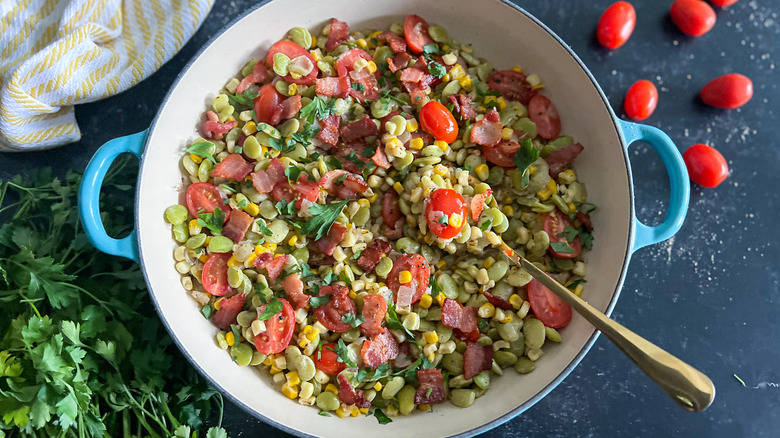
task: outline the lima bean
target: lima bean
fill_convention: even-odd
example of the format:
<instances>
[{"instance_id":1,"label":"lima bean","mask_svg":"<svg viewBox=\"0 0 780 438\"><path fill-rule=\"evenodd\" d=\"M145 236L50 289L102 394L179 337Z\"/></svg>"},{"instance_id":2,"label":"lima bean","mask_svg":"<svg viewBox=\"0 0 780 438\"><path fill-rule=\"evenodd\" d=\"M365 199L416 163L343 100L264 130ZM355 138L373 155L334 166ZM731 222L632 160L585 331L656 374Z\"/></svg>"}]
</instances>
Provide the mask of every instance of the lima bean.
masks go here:
<instances>
[{"instance_id":1,"label":"lima bean","mask_svg":"<svg viewBox=\"0 0 780 438\"><path fill-rule=\"evenodd\" d=\"M528 318L524 320L523 328L523 332L527 349L538 349L542 347L544 343L546 335L544 324L540 320L533 318Z\"/></svg>"}]
</instances>

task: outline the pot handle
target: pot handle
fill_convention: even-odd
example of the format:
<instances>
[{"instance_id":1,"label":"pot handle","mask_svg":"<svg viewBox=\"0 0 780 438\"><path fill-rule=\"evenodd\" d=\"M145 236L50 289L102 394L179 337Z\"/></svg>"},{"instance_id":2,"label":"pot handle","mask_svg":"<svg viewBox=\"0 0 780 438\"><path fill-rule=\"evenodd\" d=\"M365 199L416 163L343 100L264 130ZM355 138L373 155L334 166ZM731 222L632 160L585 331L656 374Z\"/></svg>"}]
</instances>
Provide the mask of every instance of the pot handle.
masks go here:
<instances>
[{"instance_id":1,"label":"pot handle","mask_svg":"<svg viewBox=\"0 0 780 438\"><path fill-rule=\"evenodd\" d=\"M643 141L648 143L662 159L668 173L670 184L670 199L665 219L660 225L650 227L644 224L635 217L635 237L632 252L644 247L669 239L681 228L687 212L690 194L690 185L688 173L682 157L673 141L660 129L646 125L628 122L620 120L620 127L625 139L627 150L635 141Z\"/></svg>"},{"instance_id":2,"label":"pot handle","mask_svg":"<svg viewBox=\"0 0 780 438\"><path fill-rule=\"evenodd\" d=\"M140 160L144 147L147 130L138 133L113 139L101 146L86 167L79 190L79 201L78 206L80 218L90 242L100 251L112 255L122 256L137 262L139 258L135 229L127 236L121 239L112 238L107 234L101 218L99 206L99 197L103 181L111 165L120 154L131 153Z\"/></svg>"}]
</instances>

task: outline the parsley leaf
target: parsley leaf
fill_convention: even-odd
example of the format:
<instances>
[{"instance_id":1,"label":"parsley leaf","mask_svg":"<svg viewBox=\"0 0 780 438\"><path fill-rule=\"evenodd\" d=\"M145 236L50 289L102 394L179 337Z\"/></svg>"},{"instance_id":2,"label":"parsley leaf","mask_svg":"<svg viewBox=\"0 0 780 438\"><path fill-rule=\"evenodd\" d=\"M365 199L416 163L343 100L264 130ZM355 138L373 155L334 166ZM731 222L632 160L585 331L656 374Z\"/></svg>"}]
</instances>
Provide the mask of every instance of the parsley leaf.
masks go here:
<instances>
[{"instance_id":1,"label":"parsley leaf","mask_svg":"<svg viewBox=\"0 0 780 438\"><path fill-rule=\"evenodd\" d=\"M269 145L274 149L282 153L287 153L291 152L295 150L295 142L292 138L287 141L286 142L280 139L276 139L272 137L269 137Z\"/></svg>"},{"instance_id":2,"label":"parsley leaf","mask_svg":"<svg viewBox=\"0 0 780 438\"><path fill-rule=\"evenodd\" d=\"M369 145L371 146L366 146L361 153L362 158L370 158L374 156L377 150L377 146L375 145Z\"/></svg>"},{"instance_id":3,"label":"parsley leaf","mask_svg":"<svg viewBox=\"0 0 780 438\"><path fill-rule=\"evenodd\" d=\"M311 308L318 308L324 306L329 302L332 297L332 294L325 294L324 296L320 296L312 297L309 298L309 304Z\"/></svg>"},{"instance_id":4,"label":"parsley leaf","mask_svg":"<svg viewBox=\"0 0 780 438\"><path fill-rule=\"evenodd\" d=\"M295 202L287 202L286 200L282 199L275 204L275 208L280 215L293 215L295 212Z\"/></svg>"},{"instance_id":5,"label":"parsley leaf","mask_svg":"<svg viewBox=\"0 0 780 438\"><path fill-rule=\"evenodd\" d=\"M592 249L593 241L594 240L593 235L581 229L576 229L571 226L567 226L562 233L558 233L558 237L565 237L566 240L570 245L576 237L579 236L581 240L582 245L589 249Z\"/></svg>"},{"instance_id":6,"label":"parsley leaf","mask_svg":"<svg viewBox=\"0 0 780 438\"><path fill-rule=\"evenodd\" d=\"M291 138L295 141L304 145L307 146L311 144L310 139L314 137L319 133L320 129L316 124L306 124L302 132L298 133L298 132L291 134Z\"/></svg>"},{"instance_id":7,"label":"parsley leaf","mask_svg":"<svg viewBox=\"0 0 780 438\"><path fill-rule=\"evenodd\" d=\"M431 286L431 297L435 299L438 295L438 294L442 292L441 286L438 283L435 276L431 275L429 279L429 283Z\"/></svg>"},{"instance_id":8,"label":"parsley leaf","mask_svg":"<svg viewBox=\"0 0 780 438\"><path fill-rule=\"evenodd\" d=\"M395 304L389 304L387 311L387 327L393 330L399 330L403 331L406 335L408 340L414 344L419 347L420 346L413 332L408 329L401 323L395 310Z\"/></svg>"},{"instance_id":9,"label":"parsley leaf","mask_svg":"<svg viewBox=\"0 0 780 438\"><path fill-rule=\"evenodd\" d=\"M312 214L312 218L302 225L302 233L309 235L314 234L317 241L329 233L331 227L349 201L345 200L325 205L314 203L310 204L308 211Z\"/></svg>"},{"instance_id":10,"label":"parsley leaf","mask_svg":"<svg viewBox=\"0 0 780 438\"><path fill-rule=\"evenodd\" d=\"M202 227L207 227L213 232L217 234L221 234L225 216L221 208L215 208L213 213L206 213L202 211L198 213L198 219L197 223Z\"/></svg>"},{"instance_id":11,"label":"parsley leaf","mask_svg":"<svg viewBox=\"0 0 780 438\"><path fill-rule=\"evenodd\" d=\"M187 153L192 154L203 157L215 164L217 163L212 153L208 151L214 150L214 144L207 141L195 143L188 148L183 152Z\"/></svg>"},{"instance_id":12,"label":"parsley leaf","mask_svg":"<svg viewBox=\"0 0 780 438\"><path fill-rule=\"evenodd\" d=\"M301 174L301 169L294 165L289 166L291 167L286 168L284 172L288 179L293 182L297 181Z\"/></svg>"},{"instance_id":13,"label":"parsley leaf","mask_svg":"<svg viewBox=\"0 0 780 438\"><path fill-rule=\"evenodd\" d=\"M535 147L533 145L530 139L524 139L521 143L521 148L518 149L513 159L514 163L518 166L518 170L522 172L521 187L524 188L528 186L530 173L528 170L529 166L539 158L539 150Z\"/></svg>"},{"instance_id":14,"label":"parsley leaf","mask_svg":"<svg viewBox=\"0 0 780 438\"><path fill-rule=\"evenodd\" d=\"M388 424L392 422L393 420L388 417L388 416L384 414L382 410L378 408L377 408L373 411L373 415L376 417L379 424L382 425Z\"/></svg>"},{"instance_id":15,"label":"parsley leaf","mask_svg":"<svg viewBox=\"0 0 780 438\"><path fill-rule=\"evenodd\" d=\"M266 305L264 312L257 318L261 321L265 321L273 317L279 313L283 311L283 305L281 301L274 296Z\"/></svg>"},{"instance_id":16,"label":"parsley leaf","mask_svg":"<svg viewBox=\"0 0 780 438\"><path fill-rule=\"evenodd\" d=\"M302 263L300 264L301 268L300 277L303 278L307 278L311 276L313 276L313 274L308 264L306 263Z\"/></svg>"},{"instance_id":17,"label":"parsley leaf","mask_svg":"<svg viewBox=\"0 0 780 438\"><path fill-rule=\"evenodd\" d=\"M354 90L361 92L364 92L364 85L360 83L352 83L351 86Z\"/></svg>"},{"instance_id":18,"label":"parsley leaf","mask_svg":"<svg viewBox=\"0 0 780 438\"><path fill-rule=\"evenodd\" d=\"M331 113L335 104L335 99L328 102L316 95L312 101L301 109L299 114L300 118L304 120L310 124L314 124L318 120L322 120L328 117Z\"/></svg>"},{"instance_id":19,"label":"parsley leaf","mask_svg":"<svg viewBox=\"0 0 780 438\"><path fill-rule=\"evenodd\" d=\"M333 283L338 280L338 276L331 271L330 271L322 278L323 285L329 285Z\"/></svg>"},{"instance_id":20,"label":"parsley leaf","mask_svg":"<svg viewBox=\"0 0 780 438\"><path fill-rule=\"evenodd\" d=\"M386 91L381 94L381 99L386 99L394 101L402 106L409 105L409 103L389 93L391 92L387 91Z\"/></svg>"},{"instance_id":21,"label":"parsley leaf","mask_svg":"<svg viewBox=\"0 0 780 438\"><path fill-rule=\"evenodd\" d=\"M320 410L318 413L318 415L327 417L331 417L331 414L326 411Z\"/></svg>"},{"instance_id":22,"label":"parsley leaf","mask_svg":"<svg viewBox=\"0 0 780 438\"><path fill-rule=\"evenodd\" d=\"M214 309L213 308L209 303L201 308L201 312L203 316L207 319L209 319L213 313Z\"/></svg>"},{"instance_id":23,"label":"parsley leaf","mask_svg":"<svg viewBox=\"0 0 780 438\"><path fill-rule=\"evenodd\" d=\"M553 250L559 253L573 253L575 252L573 248L566 243L562 242L553 242L549 245Z\"/></svg>"},{"instance_id":24,"label":"parsley leaf","mask_svg":"<svg viewBox=\"0 0 780 438\"><path fill-rule=\"evenodd\" d=\"M567 284L567 288L571 290L575 290L579 284L588 282L583 278L581 278L571 282L568 286Z\"/></svg>"},{"instance_id":25,"label":"parsley leaf","mask_svg":"<svg viewBox=\"0 0 780 438\"><path fill-rule=\"evenodd\" d=\"M273 236L273 232L265 225L264 226L263 221L259 220L257 220L257 222L258 230L268 237Z\"/></svg>"},{"instance_id":26,"label":"parsley leaf","mask_svg":"<svg viewBox=\"0 0 780 438\"><path fill-rule=\"evenodd\" d=\"M342 323L349 325L354 328L358 327L364 322L364 318L362 316L356 316L355 313L350 312L342 316Z\"/></svg>"},{"instance_id":27,"label":"parsley leaf","mask_svg":"<svg viewBox=\"0 0 780 438\"><path fill-rule=\"evenodd\" d=\"M335 349L331 347L325 347L336 353L338 357L337 362L343 363L350 367L354 367L358 366L349 358L348 350L343 340L344 339L339 338L338 342L336 345Z\"/></svg>"},{"instance_id":28,"label":"parsley leaf","mask_svg":"<svg viewBox=\"0 0 780 438\"><path fill-rule=\"evenodd\" d=\"M430 43L423 46L423 51L424 55L430 56L433 55L444 55L444 52L441 51L436 43Z\"/></svg>"},{"instance_id":29,"label":"parsley leaf","mask_svg":"<svg viewBox=\"0 0 780 438\"><path fill-rule=\"evenodd\" d=\"M445 67L441 64L437 62L433 61L428 64L428 68L430 73L437 78L441 78L445 75L447 71Z\"/></svg>"},{"instance_id":30,"label":"parsley leaf","mask_svg":"<svg viewBox=\"0 0 780 438\"><path fill-rule=\"evenodd\" d=\"M243 92L243 93L234 95L228 94L228 100L230 104L238 110L241 108L251 108L255 105L253 100L259 96L259 92L248 89Z\"/></svg>"},{"instance_id":31,"label":"parsley leaf","mask_svg":"<svg viewBox=\"0 0 780 438\"><path fill-rule=\"evenodd\" d=\"M439 224L445 225L449 226L449 219L447 214L442 214L442 215L438 221Z\"/></svg>"},{"instance_id":32,"label":"parsley leaf","mask_svg":"<svg viewBox=\"0 0 780 438\"><path fill-rule=\"evenodd\" d=\"M490 227L492 223L492 219L487 219L480 224L480 227L481 231L486 232Z\"/></svg>"}]
</instances>

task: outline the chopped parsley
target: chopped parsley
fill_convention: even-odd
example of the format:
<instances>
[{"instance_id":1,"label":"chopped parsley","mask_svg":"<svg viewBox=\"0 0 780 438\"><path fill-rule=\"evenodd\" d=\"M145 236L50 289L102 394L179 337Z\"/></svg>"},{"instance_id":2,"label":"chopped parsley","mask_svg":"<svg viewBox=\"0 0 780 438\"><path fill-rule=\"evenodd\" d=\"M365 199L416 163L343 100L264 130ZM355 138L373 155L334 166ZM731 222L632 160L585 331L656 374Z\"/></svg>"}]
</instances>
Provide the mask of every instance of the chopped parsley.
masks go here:
<instances>
[{"instance_id":1,"label":"chopped parsley","mask_svg":"<svg viewBox=\"0 0 780 438\"><path fill-rule=\"evenodd\" d=\"M480 319L480 320L478 323L478 327L480 331L483 331L487 329L489 325L487 321L482 319Z\"/></svg>"},{"instance_id":2,"label":"chopped parsley","mask_svg":"<svg viewBox=\"0 0 780 438\"><path fill-rule=\"evenodd\" d=\"M333 156L327 156L329 157L325 158L325 163L330 167L334 169L342 169L343 167L342 162L337 158Z\"/></svg>"},{"instance_id":3,"label":"chopped parsley","mask_svg":"<svg viewBox=\"0 0 780 438\"><path fill-rule=\"evenodd\" d=\"M586 207L584 208L580 208L581 211L586 214L592 212L598 208L595 204L588 202L580 202L576 204L579 206L577 207Z\"/></svg>"},{"instance_id":4,"label":"chopped parsley","mask_svg":"<svg viewBox=\"0 0 780 438\"><path fill-rule=\"evenodd\" d=\"M322 120L330 116L331 113L335 104L335 99L328 102L316 95L312 101L312 102L303 107L300 111L300 117L310 124L314 124L318 120Z\"/></svg>"},{"instance_id":5,"label":"chopped parsley","mask_svg":"<svg viewBox=\"0 0 780 438\"><path fill-rule=\"evenodd\" d=\"M331 347L325 347L337 354L337 362L343 363L353 368L358 366L350 359L348 350L343 340L344 339L339 338L338 342L335 347L335 349Z\"/></svg>"},{"instance_id":6,"label":"chopped parsley","mask_svg":"<svg viewBox=\"0 0 780 438\"><path fill-rule=\"evenodd\" d=\"M571 226L567 226L563 232L558 234L558 237L565 237L566 240L570 245L576 237L579 236L583 245L588 249L592 249L593 241L594 239L592 235L581 228L577 229Z\"/></svg>"},{"instance_id":7,"label":"chopped parsley","mask_svg":"<svg viewBox=\"0 0 780 438\"><path fill-rule=\"evenodd\" d=\"M243 151L243 147L239 146L235 146L234 149L234 153L239 154L241 154Z\"/></svg>"},{"instance_id":8,"label":"chopped parsley","mask_svg":"<svg viewBox=\"0 0 780 438\"><path fill-rule=\"evenodd\" d=\"M333 283L338 280L338 276L331 271L329 271L322 279L323 285L329 285Z\"/></svg>"},{"instance_id":9,"label":"chopped parsley","mask_svg":"<svg viewBox=\"0 0 780 438\"><path fill-rule=\"evenodd\" d=\"M361 325L364 321L363 315L357 317L355 313L350 312L342 316L341 322L355 328Z\"/></svg>"},{"instance_id":10,"label":"chopped parsley","mask_svg":"<svg viewBox=\"0 0 780 438\"><path fill-rule=\"evenodd\" d=\"M264 225L263 221L259 220L256 221L258 229L258 230L264 234L266 236L273 236L273 232L265 225Z\"/></svg>"},{"instance_id":11,"label":"chopped parsley","mask_svg":"<svg viewBox=\"0 0 780 438\"><path fill-rule=\"evenodd\" d=\"M295 212L295 202L287 202L286 200L282 199L274 205L277 211L281 215L293 215Z\"/></svg>"},{"instance_id":12,"label":"chopped parsley","mask_svg":"<svg viewBox=\"0 0 780 438\"><path fill-rule=\"evenodd\" d=\"M581 283L585 283L587 282L584 278L580 278L571 282L567 287L567 288L571 290L575 290L577 286L581 284Z\"/></svg>"},{"instance_id":13,"label":"chopped parsley","mask_svg":"<svg viewBox=\"0 0 780 438\"><path fill-rule=\"evenodd\" d=\"M549 245L555 252L562 253L573 253L575 252L573 248L568 244L564 242L553 242Z\"/></svg>"},{"instance_id":14,"label":"chopped parsley","mask_svg":"<svg viewBox=\"0 0 780 438\"><path fill-rule=\"evenodd\" d=\"M235 194L237 193L237 190L231 187L226 184L220 184L219 188L220 187L227 191L232 193Z\"/></svg>"},{"instance_id":15,"label":"chopped parsley","mask_svg":"<svg viewBox=\"0 0 780 438\"><path fill-rule=\"evenodd\" d=\"M435 43L430 43L423 46L423 50L424 56L429 57L433 56L434 55L444 55L444 52L440 50L437 44Z\"/></svg>"},{"instance_id":16,"label":"chopped parsley","mask_svg":"<svg viewBox=\"0 0 780 438\"><path fill-rule=\"evenodd\" d=\"M223 211L219 208L215 208L213 213L206 213L202 211L198 213L198 220L197 222L199 226L209 228L213 232L219 234L222 232L222 228L224 223L225 216Z\"/></svg>"},{"instance_id":17,"label":"chopped parsley","mask_svg":"<svg viewBox=\"0 0 780 438\"><path fill-rule=\"evenodd\" d=\"M490 227L492 223L492 219L487 219L480 224L480 227L481 231L486 232Z\"/></svg>"},{"instance_id":18,"label":"chopped parsley","mask_svg":"<svg viewBox=\"0 0 780 438\"><path fill-rule=\"evenodd\" d=\"M325 411L321 410L318 413L318 415L327 417L331 417L331 414Z\"/></svg>"},{"instance_id":19,"label":"chopped parsley","mask_svg":"<svg viewBox=\"0 0 780 438\"><path fill-rule=\"evenodd\" d=\"M308 264L306 263L301 263L300 266L301 267L300 272L300 277L303 278L307 278L311 276L313 276L313 274Z\"/></svg>"},{"instance_id":20,"label":"chopped parsley","mask_svg":"<svg viewBox=\"0 0 780 438\"><path fill-rule=\"evenodd\" d=\"M447 214L441 214L443 215L439 218L438 223L440 224L449 226L449 219Z\"/></svg>"},{"instance_id":21,"label":"chopped parsley","mask_svg":"<svg viewBox=\"0 0 780 438\"><path fill-rule=\"evenodd\" d=\"M286 168L284 172L287 177L290 181L297 181L301 174L301 169L294 165L290 165L290 167Z\"/></svg>"},{"instance_id":22,"label":"chopped parsley","mask_svg":"<svg viewBox=\"0 0 780 438\"><path fill-rule=\"evenodd\" d=\"M291 138L288 140L286 142L280 139L276 139L272 137L269 137L269 145L274 149L282 153L288 153L294 151L296 142L295 140Z\"/></svg>"},{"instance_id":23,"label":"chopped parsley","mask_svg":"<svg viewBox=\"0 0 780 438\"><path fill-rule=\"evenodd\" d=\"M298 132L291 134L291 138L295 141L301 143L305 146L311 145L310 139L314 137L319 133L320 129L316 124L306 124L302 132L298 133Z\"/></svg>"},{"instance_id":24,"label":"chopped parsley","mask_svg":"<svg viewBox=\"0 0 780 438\"><path fill-rule=\"evenodd\" d=\"M438 78L441 78L446 74L447 70L443 65L437 62L433 61L428 64L428 66L429 72L434 76Z\"/></svg>"},{"instance_id":25,"label":"chopped parsley","mask_svg":"<svg viewBox=\"0 0 780 438\"><path fill-rule=\"evenodd\" d=\"M259 96L259 92L248 89L243 92L244 93L232 95L228 94L228 100L231 105L238 110L241 108L252 108L254 105L254 99Z\"/></svg>"},{"instance_id":26,"label":"chopped parsley","mask_svg":"<svg viewBox=\"0 0 780 438\"><path fill-rule=\"evenodd\" d=\"M526 188L529 182L530 174L528 167L539 158L539 150L535 147L533 145L530 139L524 139L521 143L521 148L518 149L513 159L514 163L518 166L518 170L522 172L521 185L522 188Z\"/></svg>"},{"instance_id":27,"label":"chopped parsley","mask_svg":"<svg viewBox=\"0 0 780 438\"><path fill-rule=\"evenodd\" d=\"M406 335L409 341L419 347L420 346L416 339L415 335L401 323L395 310L395 304L389 304L387 311L387 327L393 330L398 330L403 331Z\"/></svg>"},{"instance_id":28,"label":"chopped parsley","mask_svg":"<svg viewBox=\"0 0 780 438\"><path fill-rule=\"evenodd\" d=\"M349 201L346 200L325 205L314 203L309 206L309 211L312 215L312 218L303 224L302 229L303 234L315 234L315 240L320 239L329 233L331 227Z\"/></svg>"},{"instance_id":29,"label":"chopped parsley","mask_svg":"<svg viewBox=\"0 0 780 438\"><path fill-rule=\"evenodd\" d=\"M364 88L363 84L359 83L352 83L351 87L355 90L360 92L364 92Z\"/></svg>"},{"instance_id":30,"label":"chopped parsley","mask_svg":"<svg viewBox=\"0 0 780 438\"><path fill-rule=\"evenodd\" d=\"M214 148L214 144L207 141L193 143L189 148L185 149L185 152L191 154L199 156L207 159L216 165L216 160L213 155L214 154L208 152Z\"/></svg>"},{"instance_id":31,"label":"chopped parsley","mask_svg":"<svg viewBox=\"0 0 780 438\"><path fill-rule=\"evenodd\" d=\"M330 300L332 298L332 294L325 294L324 296L310 297L309 302L310 307L313 308L318 308L327 305L327 304Z\"/></svg>"},{"instance_id":32,"label":"chopped parsley","mask_svg":"<svg viewBox=\"0 0 780 438\"><path fill-rule=\"evenodd\" d=\"M209 319L212 315L214 311L213 307L211 305L207 304L201 308L201 312L203 316L207 319Z\"/></svg>"},{"instance_id":33,"label":"chopped parsley","mask_svg":"<svg viewBox=\"0 0 780 438\"><path fill-rule=\"evenodd\" d=\"M381 94L381 100L388 99L396 102L403 106L408 105L409 103L397 97L392 95L389 91L386 91Z\"/></svg>"},{"instance_id":34,"label":"chopped parsley","mask_svg":"<svg viewBox=\"0 0 780 438\"><path fill-rule=\"evenodd\" d=\"M370 158L374 156L377 150L377 146L376 145L372 145L364 148L361 154L362 158Z\"/></svg>"},{"instance_id":35,"label":"chopped parsley","mask_svg":"<svg viewBox=\"0 0 780 438\"><path fill-rule=\"evenodd\" d=\"M374 417L376 417L379 424L382 425L388 424L392 422L393 420L388 417L383 412L381 409L376 408L373 412Z\"/></svg>"},{"instance_id":36,"label":"chopped parsley","mask_svg":"<svg viewBox=\"0 0 780 438\"><path fill-rule=\"evenodd\" d=\"M283 305L281 301L274 296L271 300L269 300L263 313L257 318L261 321L265 321L273 317L279 313L283 311Z\"/></svg>"},{"instance_id":37,"label":"chopped parsley","mask_svg":"<svg viewBox=\"0 0 780 438\"><path fill-rule=\"evenodd\" d=\"M431 286L431 297L435 299L442 290L440 285L438 283L435 276L431 275L429 279L429 283Z\"/></svg>"}]
</instances>

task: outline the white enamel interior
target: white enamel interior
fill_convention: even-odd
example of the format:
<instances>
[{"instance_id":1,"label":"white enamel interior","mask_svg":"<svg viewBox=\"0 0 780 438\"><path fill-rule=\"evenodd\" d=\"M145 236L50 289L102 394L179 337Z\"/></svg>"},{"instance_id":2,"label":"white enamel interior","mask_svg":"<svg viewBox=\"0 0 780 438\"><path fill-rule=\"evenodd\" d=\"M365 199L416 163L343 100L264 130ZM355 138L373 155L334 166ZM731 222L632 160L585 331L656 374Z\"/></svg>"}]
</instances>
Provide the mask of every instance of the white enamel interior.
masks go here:
<instances>
[{"instance_id":1,"label":"white enamel interior","mask_svg":"<svg viewBox=\"0 0 780 438\"><path fill-rule=\"evenodd\" d=\"M631 244L632 202L626 159L610 110L589 76L569 51L536 22L512 7L496 0L481 1L455 0L378 2L373 0L312 0L276 1L262 6L230 27L192 62L175 85L149 133L139 181L137 213L137 228L142 265L161 315L177 342L198 368L239 404L281 427L299 434L363 438L377 433L432 437L474 432L489 423L503 421L510 412L527 407L552 388L552 384L578 356L595 331L581 316L575 315L570 325L561 331L565 342L546 348L533 373L522 377L509 368L504 376L493 380L490 391L469 409L460 409L448 403L435 407L432 413L399 418L387 426L379 426L374 417L343 420L319 416L316 409L304 407L285 398L264 374L250 367L239 367L212 341L217 329L199 314L197 304L184 292L171 255L175 245L168 225L163 221L164 208L179 202L182 180L178 163L186 143L197 135L195 128L207 103L250 57L263 58L269 46L296 25L318 30L335 12L354 29L373 28L384 29L410 12L423 16L429 23L444 25L457 41L472 43L476 54L491 61L500 70L520 64L527 72L539 74L546 86L544 93L555 102L563 120L563 133L571 135L586 148L575 164L579 178L587 183L589 199L600 207L594 215L595 249L590 253L585 298L598 309L606 310L621 285Z\"/></svg>"}]
</instances>

